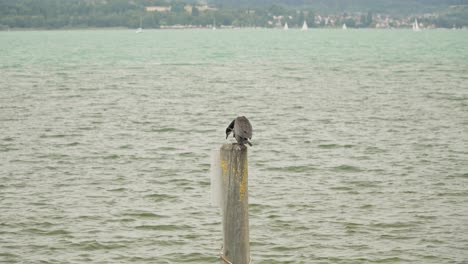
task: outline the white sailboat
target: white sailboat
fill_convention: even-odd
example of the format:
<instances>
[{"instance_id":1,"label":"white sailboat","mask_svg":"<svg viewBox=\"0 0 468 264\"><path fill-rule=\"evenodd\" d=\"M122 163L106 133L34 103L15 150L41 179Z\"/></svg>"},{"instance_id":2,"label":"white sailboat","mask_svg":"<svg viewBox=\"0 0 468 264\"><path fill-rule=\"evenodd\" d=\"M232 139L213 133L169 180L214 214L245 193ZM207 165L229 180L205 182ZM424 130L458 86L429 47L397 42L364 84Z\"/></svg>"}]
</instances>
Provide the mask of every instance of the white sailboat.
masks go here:
<instances>
[{"instance_id":1,"label":"white sailboat","mask_svg":"<svg viewBox=\"0 0 468 264\"><path fill-rule=\"evenodd\" d=\"M301 31L307 31L308 29L308 27L306 21L304 21L303 26L302 25Z\"/></svg>"},{"instance_id":2,"label":"white sailboat","mask_svg":"<svg viewBox=\"0 0 468 264\"><path fill-rule=\"evenodd\" d=\"M418 32L422 30L419 28L419 23L418 25L417 19L415 19L415 23L414 21L412 28L413 28L413 31Z\"/></svg>"},{"instance_id":3,"label":"white sailboat","mask_svg":"<svg viewBox=\"0 0 468 264\"><path fill-rule=\"evenodd\" d=\"M342 27L343 30L346 30L347 28L346 24L344 23Z\"/></svg>"},{"instance_id":4,"label":"white sailboat","mask_svg":"<svg viewBox=\"0 0 468 264\"><path fill-rule=\"evenodd\" d=\"M287 22L286 23L285 21L284 30L288 30L289 29L288 26Z\"/></svg>"},{"instance_id":5,"label":"white sailboat","mask_svg":"<svg viewBox=\"0 0 468 264\"><path fill-rule=\"evenodd\" d=\"M143 32L142 23L142 17L140 17L140 26L136 31L136 33L142 33Z\"/></svg>"}]
</instances>

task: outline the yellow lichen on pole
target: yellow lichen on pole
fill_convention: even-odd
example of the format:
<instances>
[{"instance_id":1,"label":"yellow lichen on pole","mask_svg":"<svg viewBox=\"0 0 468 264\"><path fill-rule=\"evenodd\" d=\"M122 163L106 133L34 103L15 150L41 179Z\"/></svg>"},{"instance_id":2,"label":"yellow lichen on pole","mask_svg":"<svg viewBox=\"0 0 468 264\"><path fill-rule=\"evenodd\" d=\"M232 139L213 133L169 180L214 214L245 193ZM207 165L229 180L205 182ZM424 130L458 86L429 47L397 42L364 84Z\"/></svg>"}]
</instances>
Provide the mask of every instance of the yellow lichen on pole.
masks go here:
<instances>
[{"instance_id":1,"label":"yellow lichen on pole","mask_svg":"<svg viewBox=\"0 0 468 264\"><path fill-rule=\"evenodd\" d=\"M221 155L220 164L222 173L224 194L223 219L223 257L232 263L237 264L248 264L250 260L249 233L248 204L248 174L247 147L236 144L224 144L221 148Z\"/></svg>"}]
</instances>

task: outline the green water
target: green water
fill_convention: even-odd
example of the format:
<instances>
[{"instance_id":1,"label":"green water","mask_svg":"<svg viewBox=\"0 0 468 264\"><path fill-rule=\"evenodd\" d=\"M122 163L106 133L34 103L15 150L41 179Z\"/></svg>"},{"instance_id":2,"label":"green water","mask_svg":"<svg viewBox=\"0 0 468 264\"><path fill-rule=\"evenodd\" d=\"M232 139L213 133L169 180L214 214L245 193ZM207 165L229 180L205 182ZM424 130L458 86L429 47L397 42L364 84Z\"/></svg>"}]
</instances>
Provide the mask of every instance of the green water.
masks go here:
<instances>
[{"instance_id":1,"label":"green water","mask_svg":"<svg viewBox=\"0 0 468 264\"><path fill-rule=\"evenodd\" d=\"M306 32L274 30L147 30L142 34L122 30L118 31L74 31L0 32L0 263L219 263L217 256L222 242L221 217L217 208L210 207L210 152L225 142L224 129L236 115L247 115L253 126L253 147L249 149L250 240L253 263L468 263L468 44L468 31L433 30L416 33L408 30L310 30Z\"/></svg>"}]
</instances>

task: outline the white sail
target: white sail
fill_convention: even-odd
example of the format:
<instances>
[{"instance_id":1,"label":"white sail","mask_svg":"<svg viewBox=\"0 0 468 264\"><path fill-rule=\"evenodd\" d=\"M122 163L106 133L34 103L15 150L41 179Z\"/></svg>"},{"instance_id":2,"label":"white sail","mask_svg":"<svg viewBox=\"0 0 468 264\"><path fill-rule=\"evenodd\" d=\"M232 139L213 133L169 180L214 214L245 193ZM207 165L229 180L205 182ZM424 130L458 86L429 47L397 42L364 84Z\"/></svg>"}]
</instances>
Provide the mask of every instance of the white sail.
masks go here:
<instances>
[{"instance_id":1,"label":"white sail","mask_svg":"<svg viewBox=\"0 0 468 264\"><path fill-rule=\"evenodd\" d=\"M342 29L346 30L347 28L346 24L344 23L342 27Z\"/></svg>"},{"instance_id":2,"label":"white sail","mask_svg":"<svg viewBox=\"0 0 468 264\"><path fill-rule=\"evenodd\" d=\"M284 26L284 30L288 30L288 26L287 21Z\"/></svg>"},{"instance_id":3,"label":"white sail","mask_svg":"<svg viewBox=\"0 0 468 264\"><path fill-rule=\"evenodd\" d=\"M417 31L415 32L420 31L422 30L419 28L419 25L416 18L415 21L413 24L413 31Z\"/></svg>"},{"instance_id":4,"label":"white sail","mask_svg":"<svg viewBox=\"0 0 468 264\"><path fill-rule=\"evenodd\" d=\"M308 29L308 27L306 22L305 20L301 29L303 31L309 30Z\"/></svg>"},{"instance_id":5,"label":"white sail","mask_svg":"<svg viewBox=\"0 0 468 264\"><path fill-rule=\"evenodd\" d=\"M140 17L140 26L136 31L136 33L142 33L143 30L142 25L142 17Z\"/></svg>"}]
</instances>

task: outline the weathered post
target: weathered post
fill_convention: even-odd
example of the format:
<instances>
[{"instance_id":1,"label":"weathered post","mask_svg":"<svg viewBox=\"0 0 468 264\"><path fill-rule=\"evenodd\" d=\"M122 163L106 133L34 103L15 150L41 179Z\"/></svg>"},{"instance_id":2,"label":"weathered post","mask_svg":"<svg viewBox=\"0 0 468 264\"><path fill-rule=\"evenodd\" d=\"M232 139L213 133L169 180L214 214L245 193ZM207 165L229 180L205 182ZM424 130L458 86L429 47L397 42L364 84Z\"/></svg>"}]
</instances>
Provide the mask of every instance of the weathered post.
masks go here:
<instances>
[{"instance_id":1,"label":"weathered post","mask_svg":"<svg viewBox=\"0 0 468 264\"><path fill-rule=\"evenodd\" d=\"M224 201L222 210L223 214L223 248L221 257L224 263L231 264L249 264L250 260L249 233L248 202L248 174L247 151L247 147L243 145L233 144L224 144L221 148L220 157L221 172L223 180Z\"/></svg>"}]
</instances>

